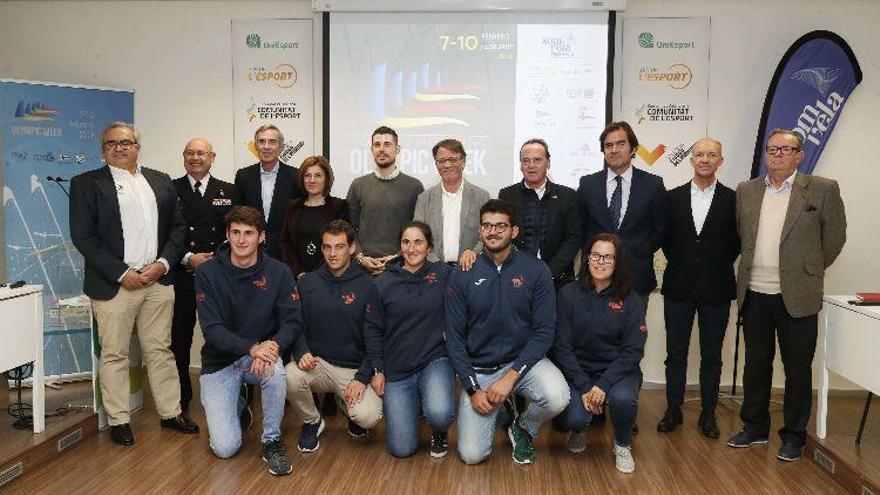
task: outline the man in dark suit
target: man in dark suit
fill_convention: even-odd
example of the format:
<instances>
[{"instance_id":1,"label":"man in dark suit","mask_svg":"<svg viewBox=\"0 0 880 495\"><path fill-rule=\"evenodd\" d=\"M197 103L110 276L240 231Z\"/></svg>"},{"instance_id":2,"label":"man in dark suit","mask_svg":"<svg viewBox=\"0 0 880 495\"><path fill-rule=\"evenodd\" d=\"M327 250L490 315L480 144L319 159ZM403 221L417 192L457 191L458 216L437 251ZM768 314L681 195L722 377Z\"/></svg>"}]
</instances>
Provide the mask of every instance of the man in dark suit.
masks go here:
<instances>
[{"instance_id":1,"label":"man in dark suit","mask_svg":"<svg viewBox=\"0 0 880 495\"><path fill-rule=\"evenodd\" d=\"M656 429L660 432L673 432L683 421L681 407L684 397L689 346L695 314L698 314L700 353L700 385L702 410L698 422L701 433L709 438L718 438L720 433L714 413L717 405L722 363L721 356L723 341L730 315L730 305L735 296L735 282L733 264L739 254L739 240L736 228L736 192L717 181L716 173L724 161L721 142L710 138L702 138L693 145L690 160L695 172L692 181L668 191L669 229L662 247L668 263L664 273L663 286L667 355L665 362L667 409Z\"/></svg>"},{"instance_id":2,"label":"man in dark suit","mask_svg":"<svg viewBox=\"0 0 880 495\"><path fill-rule=\"evenodd\" d=\"M101 348L100 371L102 398L111 428L111 438L116 443L127 446L135 443L130 424L129 344L135 325L142 350L157 411L161 419L161 426L185 433L198 433L199 427L181 415L179 382L173 354L170 349L172 309L174 297L172 267L178 263L183 249L185 230L174 187L166 174L140 166L137 162L140 149L138 133L132 125L115 121L103 131L101 145L107 166L78 175L72 179L70 194L70 232L73 243L85 259L84 292L91 298Z\"/></svg>"},{"instance_id":3,"label":"man in dark suit","mask_svg":"<svg viewBox=\"0 0 880 495\"><path fill-rule=\"evenodd\" d=\"M631 263L633 290L644 298L646 308L649 294L657 286L653 263L654 252L661 246L668 224L665 190L662 178L635 168L631 163L638 145L637 137L628 122L613 122L604 129L600 136L600 141L604 155L605 169L581 178L578 191L583 233L583 245L587 245L597 233L606 232L615 233L622 238L629 254Z\"/></svg>"},{"instance_id":4,"label":"man in dark suit","mask_svg":"<svg viewBox=\"0 0 880 495\"><path fill-rule=\"evenodd\" d=\"M175 267L174 286L175 294L174 311L172 323L171 349L174 354L180 381L180 402L182 411L186 412L192 397L192 388L189 374L190 354L196 317L196 306L194 284L194 271L203 263L211 259L214 252L225 240L225 214L231 210L236 188L232 184L220 180L210 174L210 169L216 157L211 145L206 139L194 138L187 143L183 152L184 167L187 174L173 181L176 188L182 213L187 227L183 259Z\"/></svg>"},{"instance_id":5,"label":"man in dark suit","mask_svg":"<svg viewBox=\"0 0 880 495\"><path fill-rule=\"evenodd\" d=\"M728 440L727 446L743 448L768 443L770 424L769 404L775 348L774 333L778 342L785 373L784 426L779 431L783 443L776 456L781 460L792 461L802 458L812 399L812 368L818 330L817 314L822 304L824 273L840 253L846 241L846 217L838 183L829 179L796 173L803 156L801 136L789 130L776 129L771 132L765 148L766 176L740 183L736 192L738 230L742 245L737 284L737 301L744 325L745 361L743 380L744 397L740 415L744 425L743 430Z\"/></svg>"},{"instance_id":6,"label":"man in dark suit","mask_svg":"<svg viewBox=\"0 0 880 495\"><path fill-rule=\"evenodd\" d=\"M545 261L550 269L557 289L575 278L573 262L581 242L581 222L578 214L577 195L574 189L549 181L548 172L551 163L549 150L546 141L537 139L530 139L523 144L520 151L520 168L523 175L523 181L504 188L499 192L499 199L507 201L514 206L520 226L520 235L513 240L516 247Z\"/></svg>"},{"instance_id":7,"label":"man in dark suit","mask_svg":"<svg viewBox=\"0 0 880 495\"><path fill-rule=\"evenodd\" d=\"M263 214L267 223L266 250L272 258L280 259L278 244L284 221L284 216L289 200L300 198L303 194L297 182L298 169L280 161L279 157L284 147L284 136L278 128L271 124L264 124L256 130L254 140L260 162L238 170L234 181L237 194L235 203L253 207Z\"/></svg>"}]
</instances>

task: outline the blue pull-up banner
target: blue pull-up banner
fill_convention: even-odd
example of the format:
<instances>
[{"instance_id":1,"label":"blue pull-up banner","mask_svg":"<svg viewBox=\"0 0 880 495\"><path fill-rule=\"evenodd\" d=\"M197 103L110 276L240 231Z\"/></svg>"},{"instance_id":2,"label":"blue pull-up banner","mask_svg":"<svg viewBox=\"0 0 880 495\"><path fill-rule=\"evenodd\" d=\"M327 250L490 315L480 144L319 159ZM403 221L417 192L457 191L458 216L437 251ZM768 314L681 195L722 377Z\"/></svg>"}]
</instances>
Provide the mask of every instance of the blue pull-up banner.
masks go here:
<instances>
[{"instance_id":1,"label":"blue pull-up banner","mask_svg":"<svg viewBox=\"0 0 880 495\"><path fill-rule=\"evenodd\" d=\"M803 142L804 158L797 168L800 173L811 174L828 140L851 93L862 80L862 72L853 52L847 43L838 35L829 31L818 30L806 34L797 40L783 56L771 82L765 101L757 137L751 176L755 177L766 174L766 167L762 159L764 146L771 131L776 128L789 129L798 134Z\"/></svg>"}]
</instances>

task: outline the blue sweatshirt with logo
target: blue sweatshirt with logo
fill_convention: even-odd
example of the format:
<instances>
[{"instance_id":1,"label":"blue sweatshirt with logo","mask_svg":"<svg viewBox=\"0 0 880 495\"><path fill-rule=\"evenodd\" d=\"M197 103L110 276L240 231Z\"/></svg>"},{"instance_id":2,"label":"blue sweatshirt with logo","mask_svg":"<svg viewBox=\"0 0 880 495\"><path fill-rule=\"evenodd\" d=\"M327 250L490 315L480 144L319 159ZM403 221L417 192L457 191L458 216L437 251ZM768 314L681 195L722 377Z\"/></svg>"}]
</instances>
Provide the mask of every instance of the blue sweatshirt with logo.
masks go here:
<instances>
[{"instance_id":1,"label":"blue sweatshirt with logo","mask_svg":"<svg viewBox=\"0 0 880 495\"><path fill-rule=\"evenodd\" d=\"M302 321L301 309L296 292L295 279L286 265L259 251L256 265L243 269L234 266L231 261L229 244L223 244L218 249L215 256L195 271L195 289L198 315L205 342L201 352L202 360L201 374L210 374L225 368L249 352L252 346L259 342L271 339L277 342L282 351L288 348L300 332Z\"/></svg>"},{"instance_id":2,"label":"blue sweatshirt with logo","mask_svg":"<svg viewBox=\"0 0 880 495\"><path fill-rule=\"evenodd\" d=\"M553 342L556 322L556 305L554 285L547 264L530 255L512 248L510 254L499 269L485 251L479 255L472 269L466 272L457 267L450 277L446 300L446 341L447 351L457 376L466 387L476 386L475 368L492 368L511 363L513 370L523 375L545 356Z\"/></svg>"},{"instance_id":3,"label":"blue sweatshirt with logo","mask_svg":"<svg viewBox=\"0 0 880 495\"><path fill-rule=\"evenodd\" d=\"M355 379L365 384L369 383L372 373L370 360L367 355L364 337L364 318L366 313L375 310L379 303L378 293L371 277L359 266L352 264L338 277L334 276L324 264L318 270L302 276L298 282L299 295L301 299L303 316L303 330L293 347L293 356L297 361L307 352L336 366L357 370Z\"/></svg>"},{"instance_id":4,"label":"blue sweatshirt with logo","mask_svg":"<svg viewBox=\"0 0 880 495\"><path fill-rule=\"evenodd\" d=\"M592 289L586 289L578 282L572 282L561 289L558 298L557 330L556 337L551 353L551 357L568 381L583 395L595 385L606 393L623 377L632 373L640 373L640 362L643 356L647 335L644 303L635 293L631 293L622 300L612 295L610 287L598 293Z\"/></svg>"},{"instance_id":5,"label":"blue sweatshirt with logo","mask_svg":"<svg viewBox=\"0 0 880 495\"><path fill-rule=\"evenodd\" d=\"M388 380L393 381L402 379L420 370L431 362L447 354L443 335L445 320L445 293L451 268L442 262L426 262L416 273L411 273L398 264L386 265L386 271L375 280L381 302L376 306L376 310L366 314L365 335L368 351L374 368L383 370Z\"/></svg>"}]
</instances>

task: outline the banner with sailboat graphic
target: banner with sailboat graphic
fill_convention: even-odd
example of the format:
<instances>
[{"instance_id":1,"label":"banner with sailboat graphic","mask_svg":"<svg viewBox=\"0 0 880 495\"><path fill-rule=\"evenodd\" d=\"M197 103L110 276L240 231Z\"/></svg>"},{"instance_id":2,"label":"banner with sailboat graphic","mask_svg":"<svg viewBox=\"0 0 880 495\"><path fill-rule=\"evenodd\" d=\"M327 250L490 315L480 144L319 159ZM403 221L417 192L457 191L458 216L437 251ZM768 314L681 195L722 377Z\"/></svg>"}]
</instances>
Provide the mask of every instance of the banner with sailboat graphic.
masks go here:
<instances>
[{"instance_id":1,"label":"banner with sailboat graphic","mask_svg":"<svg viewBox=\"0 0 880 495\"><path fill-rule=\"evenodd\" d=\"M89 337L90 315L87 301L81 305L68 303L82 294L83 259L71 243L69 234L67 185L70 178L82 172L103 166L99 142L101 130L110 122L118 120L133 122L133 91L96 88L0 79L0 155L3 161L4 268L2 278L7 283L20 280L44 286L44 350L45 372L46 376L92 378L92 345Z\"/></svg>"}]
</instances>

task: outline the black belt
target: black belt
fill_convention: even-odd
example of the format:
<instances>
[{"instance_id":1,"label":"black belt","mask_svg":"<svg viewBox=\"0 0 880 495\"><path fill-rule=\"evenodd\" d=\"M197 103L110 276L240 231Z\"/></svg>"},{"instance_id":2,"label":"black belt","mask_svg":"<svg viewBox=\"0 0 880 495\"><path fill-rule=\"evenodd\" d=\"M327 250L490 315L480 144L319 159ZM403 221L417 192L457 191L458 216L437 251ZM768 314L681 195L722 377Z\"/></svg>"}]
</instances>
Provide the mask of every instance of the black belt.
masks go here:
<instances>
[{"instance_id":1,"label":"black belt","mask_svg":"<svg viewBox=\"0 0 880 495\"><path fill-rule=\"evenodd\" d=\"M444 263L449 266L454 268L458 266L459 264L458 262L454 261L448 261Z\"/></svg>"}]
</instances>

